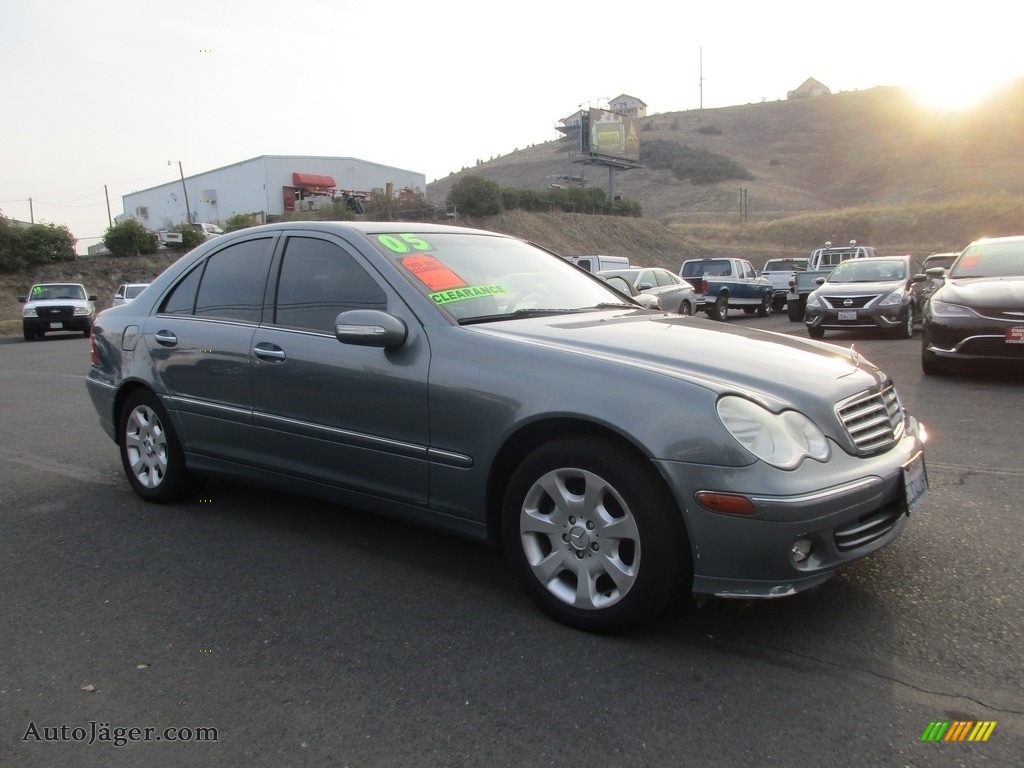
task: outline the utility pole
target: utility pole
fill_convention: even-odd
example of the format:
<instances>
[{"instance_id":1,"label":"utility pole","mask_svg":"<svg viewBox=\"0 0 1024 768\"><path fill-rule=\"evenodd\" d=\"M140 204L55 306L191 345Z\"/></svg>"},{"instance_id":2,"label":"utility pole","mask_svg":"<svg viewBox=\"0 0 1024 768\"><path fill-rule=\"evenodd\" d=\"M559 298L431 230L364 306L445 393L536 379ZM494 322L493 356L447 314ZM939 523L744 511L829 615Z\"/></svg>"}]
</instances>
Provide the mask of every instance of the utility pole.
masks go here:
<instances>
[{"instance_id":1,"label":"utility pole","mask_svg":"<svg viewBox=\"0 0 1024 768\"><path fill-rule=\"evenodd\" d=\"M699 49L699 109L703 110L703 84L704 80L703 76L702 53L702 45Z\"/></svg>"},{"instance_id":2,"label":"utility pole","mask_svg":"<svg viewBox=\"0 0 1024 768\"><path fill-rule=\"evenodd\" d=\"M110 205L109 198L109 194L107 185L104 185L104 187L108 217L108 226L112 228L112 221Z\"/></svg>"},{"instance_id":3,"label":"utility pole","mask_svg":"<svg viewBox=\"0 0 1024 768\"><path fill-rule=\"evenodd\" d=\"M30 207L30 223L34 223L34 215L33 202L31 196L28 200Z\"/></svg>"},{"instance_id":4,"label":"utility pole","mask_svg":"<svg viewBox=\"0 0 1024 768\"><path fill-rule=\"evenodd\" d=\"M182 183L187 222L190 226L192 223L192 216L187 195L187 190L183 173L181 160L177 161ZM168 165L173 165L173 161L167 160Z\"/></svg>"}]
</instances>

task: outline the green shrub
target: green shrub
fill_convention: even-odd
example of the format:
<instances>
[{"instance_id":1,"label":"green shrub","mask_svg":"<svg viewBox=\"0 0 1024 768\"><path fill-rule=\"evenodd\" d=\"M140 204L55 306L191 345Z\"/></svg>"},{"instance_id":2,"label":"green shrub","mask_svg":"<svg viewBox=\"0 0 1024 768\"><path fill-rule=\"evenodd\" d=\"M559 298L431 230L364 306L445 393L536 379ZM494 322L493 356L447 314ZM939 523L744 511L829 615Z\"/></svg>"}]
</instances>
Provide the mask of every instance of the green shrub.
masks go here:
<instances>
[{"instance_id":1,"label":"green shrub","mask_svg":"<svg viewBox=\"0 0 1024 768\"><path fill-rule=\"evenodd\" d=\"M75 248L77 241L65 225L45 224L34 224L24 227L15 224L5 217L0 216L0 271L12 272L27 266L41 264L48 264L75 260L77 257Z\"/></svg>"},{"instance_id":2,"label":"green shrub","mask_svg":"<svg viewBox=\"0 0 1024 768\"><path fill-rule=\"evenodd\" d=\"M172 231L182 234L182 242L179 247L184 250L190 250L201 244L206 240L206 236L203 232L188 224L181 224L174 227Z\"/></svg>"},{"instance_id":3,"label":"green shrub","mask_svg":"<svg viewBox=\"0 0 1024 768\"><path fill-rule=\"evenodd\" d=\"M154 233L149 231L144 225L133 219L128 219L108 228L103 237L103 243L113 256L143 255L157 253L157 239Z\"/></svg>"},{"instance_id":4,"label":"green shrub","mask_svg":"<svg viewBox=\"0 0 1024 768\"><path fill-rule=\"evenodd\" d=\"M447 205L456 206L460 214L475 216L486 216L499 214L503 209L502 189L496 182L473 175L466 175L453 185L448 194L446 200Z\"/></svg>"},{"instance_id":5,"label":"green shrub","mask_svg":"<svg viewBox=\"0 0 1024 768\"><path fill-rule=\"evenodd\" d=\"M705 135L721 135L722 133L721 129L711 125L705 125L707 126L702 126L698 129L698 133Z\"/></svg>"},{"instance_id":6,"label":"green shrub","mask_svg":"<svg viewBox=\"0 0 1024 768\"><path fill-rule=\"evenodd\" d=\"M651 168L670 169L679 179L688 180L695 184L706 184L731 180L753 180L754 176L737 162L725 156L702 149L696 149L667 140L657 139L641 145L641 162Z\"/></svg>"}]
</instances>

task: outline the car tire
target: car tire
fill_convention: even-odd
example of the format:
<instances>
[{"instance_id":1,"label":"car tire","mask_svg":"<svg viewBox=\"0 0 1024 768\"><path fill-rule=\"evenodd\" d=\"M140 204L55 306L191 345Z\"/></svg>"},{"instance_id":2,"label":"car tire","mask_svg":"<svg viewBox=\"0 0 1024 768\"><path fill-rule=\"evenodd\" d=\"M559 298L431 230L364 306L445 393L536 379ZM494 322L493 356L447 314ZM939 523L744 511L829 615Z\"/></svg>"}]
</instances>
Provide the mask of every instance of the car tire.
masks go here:
<instances>
[{"instance_id":1,"label":"car tire","mask_svg":"<svg viewBox=\"0 0 1024 768\"><path fill-rule=\"evenodd\" d=\"M805 308L803 299L800 299L787 301L787 313L788 319L792 322L801 322L804 317Z\"/></svg>"},{"instance_id":2,"label":"car tire","mask_svg":"<svg viewBox=\"0 0 1024 768\"><path fill-rule=\"evenodd\" d=\"M728 296L725 294L721 294L716 299L714 303L707 312L708 316L713 319L719 321L726 321L728 317Z\"/></svg>"},{"instance_id":3,"label":"car tire","mask_svg":"<svg viewBox=\"0 0 1024 768\"><path fill-rule=\"evenodd\" d=\"M906 315L902 320L900 324L895 330L896 337L902 339L909 339L913 337L914 323L914 316L913 309L908 307Z\"/></svg>"},{"instance_id":4,"label":"car tire","mask_svg":"<svg viewBox=\"0 0 1024 768\"><path fill-rule=\"evenodd\" d=\"M692 307L688 301L683 301L680 305L677 312L680 315L684 316L688 316L692 314Z\"/></svg>"},{"instance_id":5,"label":"car tire","mask_svg":"<svg viewBox=\"0 0 1024 768\"><path fill-rule=\"evenodd\" d=\"M808 335L812 338L816 339L820 339L824 338L825 334L825 330L820 327L808 326L807 329Z\"/></svg>"},{"instance_id":6,"label":"car tire","mask_svg":"<svg viewBox=\"0 0 1024 768\"><path fill-rule=\"evenodd\" d=\"M772 309L776 312L780 312L786 308L787 303L785 297L773 299Z\"/></svg>"},{"instance_id":7,"label":"car tire","mask_svg":"<svg viewBox=\"0 0 1024 768\"><path fill-rule=\"evenodd\" d=\"M82 330L83 337L87 338L91 337L92 329L91 325Z\"/></svg>"},{"instance_id":8,"label":"car tire","mask_svg":"<svg viewBox=\"0 0 1024 768\"><path fill-rule=\"evenodd\" d=\"M949 372L950 366L937 355L923 347L921 358L921 365L923 373L927 375L941 375Z\"/></svg>"},{"instance_id":9,"label":"car tire","mask_svg":"<svg viewBox=\"0 0 1024 768\"><path fill-rule=\"evenodd\" d=\"M187 471L181 446L166 411L155 394L148 390L140 389L130 395L121 410L118 429L118 440L123 468L130 483L137 494L147 501L164 503L176 500L186 495L193 487L193 479Z\"/></svg>"},{"instance_id":10,"label":"car tire","mask_svg":"<svg viewBox=\"0 0 1024 768\"><path fill-rule=\"evenodd\" d=\"M772 314L773 304L771 294L765 294L765 295L761 303L757 309L757 315L763 318L768 317Z\"/></svg>"},{"instance_id":11,"label":"car tire","mask_svg":"<svg viewBox=\"0 0 1024 768\"><path fill-rule=\"evenodd\" d=\"M36 333L26 328L23 331L24 340L28 342L35 341L37 337Z\"/></svg>"},{"instance_id":12,"label":"car tire","mask_svg":"<svg viewBox=\"0 0 1024 768\"><path fill-rule=\"evenodd\" d=\"M692 579L691 553L680 510L660 475L647 460L605 439L575 437L558 439L533 451L520 463L507 484L502 511L503 538L507 555L530 598L547 614L561 623L581 630L605 634L633 629L663 612L675 598L688 593Z\"/></svg>"}]
</instances>

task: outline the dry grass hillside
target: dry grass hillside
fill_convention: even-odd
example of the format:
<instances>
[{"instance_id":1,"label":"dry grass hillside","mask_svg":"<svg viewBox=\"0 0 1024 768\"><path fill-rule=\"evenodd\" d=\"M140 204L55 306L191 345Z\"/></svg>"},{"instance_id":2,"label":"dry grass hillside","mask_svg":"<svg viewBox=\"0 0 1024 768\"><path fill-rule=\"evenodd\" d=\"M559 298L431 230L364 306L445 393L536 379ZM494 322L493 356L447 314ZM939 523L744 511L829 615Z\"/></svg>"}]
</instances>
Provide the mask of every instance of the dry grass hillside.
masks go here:
<instances>
[{"instance_id":1,"label":"dry grass hillside","mask_svg":"<svg viewBox=\"0 0 1024 768\"><path fill-rule=\"evenodd\" d=\"M884 87L799 100L769 102L733 107L657 114L640 120L641 154L644 144L659 139L726 156L753 174L754 179L698 186L675 177L670 170L635 169L615 173L615 193L641 203L644 217L665 223L734 222L739 220L738 187L746 188L748 220L774 219L799 213L861 207L935 203L993 194L1024 195L1024 82L1021 78L969 111L954 114L930 111L917 104L902 88ZM561 174L584 174L588 185L608 190L608 172L602 167L570 163L571 142L565 138L517 150L427 185L428 198L442 203L453 183L467 173L493 180L503 187L546 189Z\"/></svg>"}]
</instances>

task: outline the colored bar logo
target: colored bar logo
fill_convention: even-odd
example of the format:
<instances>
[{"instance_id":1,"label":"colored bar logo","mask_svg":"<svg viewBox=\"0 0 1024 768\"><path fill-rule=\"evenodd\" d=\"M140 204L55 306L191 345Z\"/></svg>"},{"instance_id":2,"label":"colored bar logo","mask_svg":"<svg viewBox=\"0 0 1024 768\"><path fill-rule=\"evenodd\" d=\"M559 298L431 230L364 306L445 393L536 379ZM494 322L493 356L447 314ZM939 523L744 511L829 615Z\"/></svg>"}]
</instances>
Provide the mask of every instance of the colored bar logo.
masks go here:
<instances>
[{"instance_id":1,"label":"colored bar logo","mask_svg":"<svg viewBox=\"0 0 1024 768\"><path fill-rule=\"evenodd\" d=\"M997 725L997 721L932 721L924 731L921 737L921 742L961 742L965 741L976 742L983 742L988 740Z\"/></svg>"}]
</instances>

